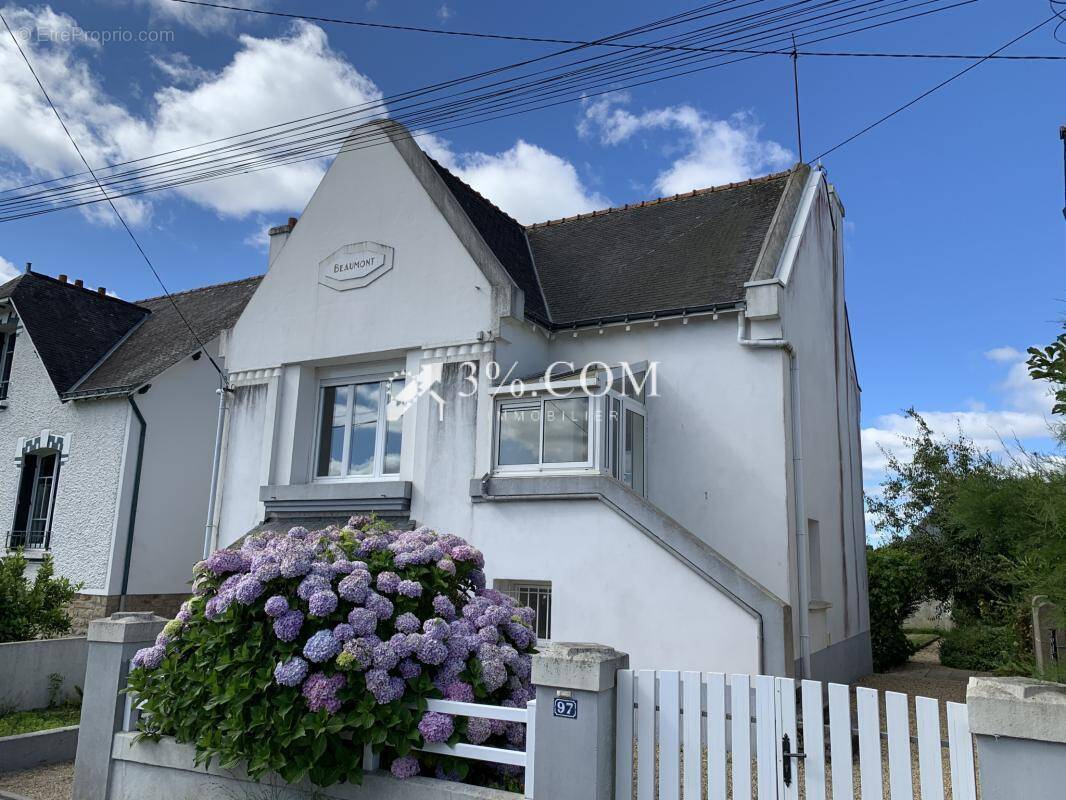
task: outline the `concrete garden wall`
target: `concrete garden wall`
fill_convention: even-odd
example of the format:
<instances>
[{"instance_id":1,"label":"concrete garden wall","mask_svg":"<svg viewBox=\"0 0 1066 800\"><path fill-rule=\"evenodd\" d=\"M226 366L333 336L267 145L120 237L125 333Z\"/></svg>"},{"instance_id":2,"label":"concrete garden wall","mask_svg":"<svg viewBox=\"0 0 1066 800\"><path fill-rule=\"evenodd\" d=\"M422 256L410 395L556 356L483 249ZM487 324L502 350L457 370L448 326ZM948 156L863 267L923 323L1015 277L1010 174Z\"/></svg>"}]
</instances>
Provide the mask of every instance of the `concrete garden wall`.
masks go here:
<instances>
[{"instance_id":1,"label":"concrete garden wall","mask_svg":"<svg viewBox=\"0 0 1066 800\"><path fill-rule=\"evenodd\" d=\"M0 709L17 711L44 708L49 705L49 675L59 674L63 680L58 700L62 702L79 698L75 688L84 686L87 651L87 639L83 636L53 639L4 643L0 644Z\"/></svg>"},{"instance_id":2,"label":"concrete garden wall","mask_svg":"<svg viewBox=\"0 0 1066 800\"><path fill-rule=\"evenodd\" d=\"M280 778L266 779L258 783L249 779L243 770L224 770L214 766L208 769L193 767L195 751L191 745L180 744L167 737L157 742L143 741L135 743L136 733L115 734L112 753L113 768L107 800L196 800L206 797L276 800L293 800L311 795L327 800L519 800L520 794L424 778L417 778L400 781L383 772L367 773L361 785L340 784L324 789L317 789L307 782L295 785L284 784Z\"/></svg>"},{"instance_id":3,"label":"concrete garden wall","mask_svg":"<svg viewBox=\"0 0 1066 800\"><path fill-rule=\"evenodd\" d=\"M75 725L0 738L0 773L26 769L73 760L76 754L79 726Z\"/></svg>"}]
</instances>

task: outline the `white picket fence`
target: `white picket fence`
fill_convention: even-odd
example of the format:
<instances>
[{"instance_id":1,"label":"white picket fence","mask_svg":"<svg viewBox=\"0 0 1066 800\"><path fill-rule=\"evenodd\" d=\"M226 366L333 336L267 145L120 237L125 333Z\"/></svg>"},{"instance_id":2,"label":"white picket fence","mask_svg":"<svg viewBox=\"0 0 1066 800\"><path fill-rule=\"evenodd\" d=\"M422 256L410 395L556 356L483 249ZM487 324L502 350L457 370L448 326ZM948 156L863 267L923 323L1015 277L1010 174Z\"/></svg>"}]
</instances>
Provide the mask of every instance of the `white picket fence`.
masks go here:
<instances>
[{"instance_id":1,"label":"white picket fence","mask_svg":"<svg viewBox=\"0 0 1066 800\"><path fill-rule=\"evenodd\" d=\"M856 715L852 714L849 686L805 680L800 683L800 718L797 714L796 682L792 679L734 674L643 670L618 672L617 703L616 800L726 800L729 782L733 800L824 800L883 800L882 740L887 738L889 800L946 800L939 702L931 698L914 697L917 737L911 737L909 696L894 692L884 692L887 730L882 731L878 691L865 688L856 689ZM977 800L972 739L965 705L948 702L946 706L951 800ZM912 744L917 746L920 794L913 793ZM859 787L855 786L852 739L857 732ZM828 688L828 725L823 713Z\"/></svg>"}]
</instances>

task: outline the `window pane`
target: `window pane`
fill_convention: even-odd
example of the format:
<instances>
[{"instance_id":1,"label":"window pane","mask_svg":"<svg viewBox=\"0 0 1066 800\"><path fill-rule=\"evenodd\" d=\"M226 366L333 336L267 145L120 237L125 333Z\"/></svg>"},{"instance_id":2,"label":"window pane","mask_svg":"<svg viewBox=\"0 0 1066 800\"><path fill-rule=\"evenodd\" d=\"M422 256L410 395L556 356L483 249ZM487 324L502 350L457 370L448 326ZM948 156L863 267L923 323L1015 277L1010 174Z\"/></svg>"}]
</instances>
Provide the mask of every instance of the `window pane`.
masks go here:
<instances>
[{"instance_id":1,"label":"window pane","mask_svg":"<svg viewBox=\"0 0 1066 800\"><path fill-rule=\"evenodd\" d=\"M385 448L383 472L387 474L394 474L400 472L400 460L403 419L402 416L386 421L386 429ZM396 380L389 385L389 399L395 398L403 389L406 381Z\"/></svg>"},{"instance_id":2,"label":"window pane","mask_svg":"<svg viewBox=\"0 0 1066 800\"><path fill-rule=\"evenodd\" d=\"M544 404L544 440L543 463L561 463L584 462L588 460L588 428L589 406L587 397L556 400L546 400Z\"/></svg>"},{"instance_id":3,"label":"window pane","mask_svg":"<svg viewBox=\"0 0 1066 800\"><path fill-rule=\"evenodd\" d=\"M355 386L355 399L354 416L359 417L365 415L377 415L380 395L380 382L360 384Z\"/></svg>"},{"instance_id":4,"label":"window pane","mask_svg":"<svg viewBox=\"0 0 1066 800\"><path fill-rule=\"evenodd\" d=\"M377 421L366 422L353 424L351 436L348 474L353 475L373 475Z\"/></svg>"},{"instance_id":5,"label":"window pane","mask_svg":"<svg viewBox=\"0 0 1066 800\"><path fill-rule=\"evenodd\" d=\"M317 470L318 477L343 475L343 451L348 402L351 392L351 387L346 386L324 387L322 405L322 420L319 441L319 450Z\"/></svg>"},{"instance_id":6,"label":"window pane","mask_svg":"<svg viewBox=\"0 0 1066 800\"><path fill-rule=\"evenodd\" d=\"M536 615L534 625L536 636L540 639L551 639L551 590L550 585L519 585L514 596L520 606L527 606L533 609Z\"/></svg>"},{"instance_id":7,"label":"window pane","mask_svg":"<svg viewBox=\"0 0 1066 800\"><path fill-rule=\"evenodd\" d=\"M610 450L608 459L611 473L615 478L621 478L621 408L620 401L614 398L610 398L610 416L608 422L609 431L608 444Z\"/></svg>"},{"instance_id":8,"label":"window pane","mask_svg":"<svg viewBox=\"0 0 1066 800\"><path fill-rule=\"evenodd\" d=\"M537 407L502 408L500 415L498 464L503 465L518 465L535 464L539 463L540 411Z\"/></svg>"},{"instance_id":9,"label":"window pane","mask_svg":"<svg viewBox=\"0 0 1066 800\"><path fill-rule=\"evenodd\" d=\"M626 410L625 425L625 436L624 469L623 481L640 494L644 494L644 417L630 410Z\"/></svg>"},{"instance_id":10,"label":"window pane","mask_svg":"<svg viewBox=\"0 0 1066 800\"><path fill-rule=\"evenodd\" d=\"M16 334L12 333L3 334L3 341L2 366L0 366L0 399L6 399L8 395L8 389L12 365L14 347Z\"/></svg>"}]
</instances>

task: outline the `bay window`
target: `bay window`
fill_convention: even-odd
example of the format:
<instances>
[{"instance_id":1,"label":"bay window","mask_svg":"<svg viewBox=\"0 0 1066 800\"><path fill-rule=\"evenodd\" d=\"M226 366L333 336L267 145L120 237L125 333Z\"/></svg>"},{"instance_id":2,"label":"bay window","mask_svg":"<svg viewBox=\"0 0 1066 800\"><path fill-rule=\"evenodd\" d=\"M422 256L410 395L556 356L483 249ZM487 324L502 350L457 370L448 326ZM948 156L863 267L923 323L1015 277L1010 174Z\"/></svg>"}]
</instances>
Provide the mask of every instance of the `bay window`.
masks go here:
<instances>
[{"instance_id":1,"label":"bay window","mask_svg":"<svg viewBox=\"0 0 1066 800\"><path fill-rule=\"evenodd\" d=\"M646 430L643 391L628 390L622 381L609 382L609 376L600 375L601 385L593 378L589 385L575 387L573 378L553 381L551 393L544 384L530 385L517 394L511 387L502 387L496 391L494 470L502 474L525 474L549 472L591 472L611 475L641 494L645 494L645 448Z\"/></svg>"},{"instance_id":2,"label":"bay window","mask_svg":"<svg viewBox=\"0 0 1066 800\"><path fill-rule=\"evenodd\" d=\"M326 383L321 387L315 479L350 479L371 478L398 474L400 470L400 455L402 439L402 416L396 414L392 420L387 412L389 401L403 389L404 379L378 379L354 381L337 380Z\"/></svg>"}]
</instances>

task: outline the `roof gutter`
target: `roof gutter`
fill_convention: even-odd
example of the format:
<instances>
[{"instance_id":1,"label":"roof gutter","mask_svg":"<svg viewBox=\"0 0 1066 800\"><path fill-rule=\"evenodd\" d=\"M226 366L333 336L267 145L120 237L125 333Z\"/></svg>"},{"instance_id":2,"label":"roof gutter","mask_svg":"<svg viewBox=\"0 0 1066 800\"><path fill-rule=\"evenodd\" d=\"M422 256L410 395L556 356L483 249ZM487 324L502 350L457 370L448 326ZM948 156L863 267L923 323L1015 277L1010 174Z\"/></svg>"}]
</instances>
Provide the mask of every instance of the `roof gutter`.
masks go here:
<instances>
[{"instance_id":1,"label":"roof gutter","mask_svg":"<svg viewBox=\"0 0 1066 800\"><path fill-rule=\"evenodd\" d=\"M137 510L145 447L147 424L146 420L131 394L127 399L140 425L140 430L138 440L138 451L136 460L127 531L122 578L119 602L119 611L125 611L131 565Z\"/></svg>"}]
</instances>

